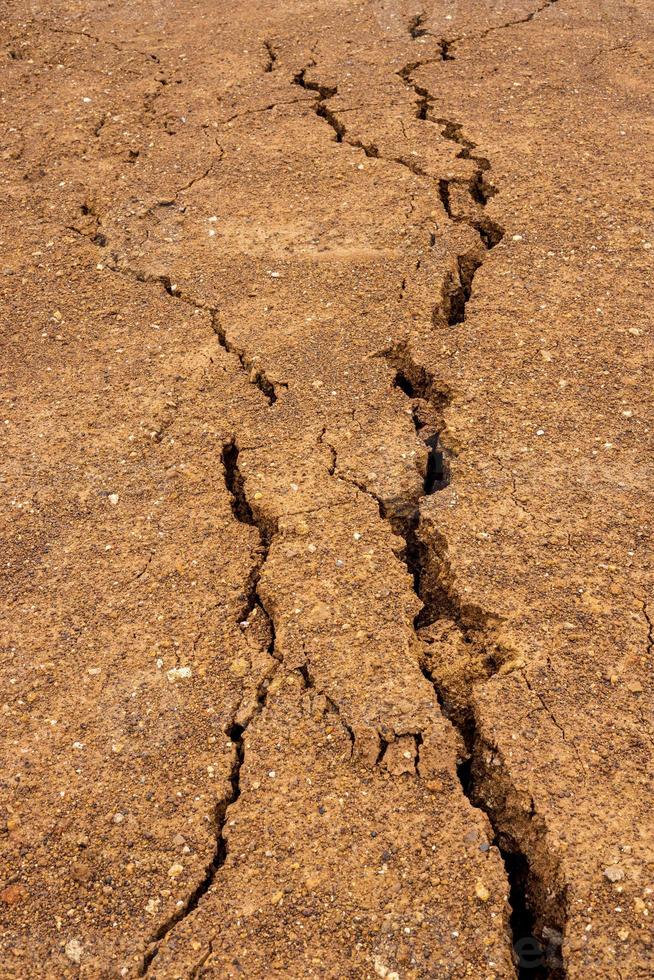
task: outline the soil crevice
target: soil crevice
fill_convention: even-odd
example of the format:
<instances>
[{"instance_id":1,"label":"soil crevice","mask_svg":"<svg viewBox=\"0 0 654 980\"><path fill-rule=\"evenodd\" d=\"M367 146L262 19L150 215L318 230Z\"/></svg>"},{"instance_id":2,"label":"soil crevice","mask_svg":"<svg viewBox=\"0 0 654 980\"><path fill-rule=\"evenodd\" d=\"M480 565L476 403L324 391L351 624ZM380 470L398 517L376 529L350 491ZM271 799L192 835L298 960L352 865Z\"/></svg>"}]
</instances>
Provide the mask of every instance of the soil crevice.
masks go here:
<instances>
[{"instance_id":1,"label":"soil crevice","mask_svg":"<svg viewBox=\"0 0 654 980\"><path fill-rule=\"evenodd\" d=\"M412 415L416 431L428 449L423 498L393 501L392 509L362 482L347 480L376 500L381 515L405 541L403 557L424 607L415 620L416 634L425 647L457 649L458 666L453 677L432 668L426 655L422 673L431 681L441 708L461 735L467 754L457 769L462 789L472 806L481 809L489 819L505 868L512 912L507 928L519 976L561 978L565 975L561 954L565 921L565 894L559 883L559 866L547 851L545 826L534 836L533 812L528 835L522 826L522 812L501 804L503 779L508 782L505 795L517 795L504 768L501 776L483 762L488 748L479 730L474 685L488 682L502 667L511 670L510 655L498 637L499 620L479 610L461 606L445 562L447 544L437 532L423 528L421 504L433 493L446 488L451 476L441 445L446 409L451 403L450 390L413 359L406 342L382 353L396 370L395 384L412 402ZM396 74L416 93L416 118L439 124L441 136L461 147L456 157L473 162L472 177L436 180L437 193L451 222L467 224L479 237L479 245L455 257L454 268L445 275L440 300L432 312L432 323L454 326L464 322L474 278L490 250L502 240L505 231L483 211L496 191L488 176L490 160L474 152L477 145L464 134L462 124L443 118L432 119L430 113L437 99L414 80L413 73L421 66L443 60L449 49L439 46L438 56L407 65ZM310 66L295 74L294 82L317 93L314 111L334 129L336 142L349 142L370 156L381 157L375 145L348 140L345 127L325 103L337 93L337 88L305 79ZM337 452L332 446L332 472L339 479ZM414 21L412 29L421 30L421 18ZM429 177L412 166L413 172ZM387 162L407 164L397 159Z\"/></svg>"},{"instance_id":2,"label":"soil crevice","mask_svg":"<svg viewBox=\"0 0 654 980\"><path fill-rule=\"evenodd\" d=\"M241 523L255 528L259 531L260 545L258 557L251 570L245 588L246 600L238 615L238 624L241 628L255 609L265 621L268 638L265 651L276 662L271 671L265 674L258 686L254 703L244 712L240 703L233 718L223 729L231 743L233 752L228 791L216 804L213 817L216 839L215 851L202 879L184 902L183 906L160 926L152 938L139 975L145 976L158 953L160 944L175 925L192 913L212 885L216 875L226 862L228 851L228 843L224 832L230 807L239 799L241 793L240 776L246 753L244 738L250 725L265 708L270 684L281 663L275 649L275 632L273 622L257 589L261 571L267 559L270 543L270 533L264 525L256 522L245 493L243 479L238 465L239 449L235 438L223 445L222 460L225 485L230 497L233 515Z\"/></svg>"}]
</instances>

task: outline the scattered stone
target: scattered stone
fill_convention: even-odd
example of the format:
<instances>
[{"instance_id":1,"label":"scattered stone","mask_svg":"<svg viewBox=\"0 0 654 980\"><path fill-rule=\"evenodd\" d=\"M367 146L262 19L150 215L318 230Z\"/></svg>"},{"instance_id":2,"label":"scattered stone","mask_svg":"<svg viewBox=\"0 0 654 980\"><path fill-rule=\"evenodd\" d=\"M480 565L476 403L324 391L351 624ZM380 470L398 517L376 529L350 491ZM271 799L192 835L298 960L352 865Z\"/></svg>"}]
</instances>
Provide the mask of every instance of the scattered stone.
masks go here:
<instances>
[{"instance_id":1,"label":"scattered stone","mask_svg":"<svg viewBox=\"0 0 654 980\"><path fill-rule=\"evenodd\" d=\"M478 899L483 902L487 902L490 898L490 893L487 887L480 881L478 881L475 887L475 894Z\"/></svg>"},{"instance_id":2,"label":"scattered stone","mask_svg":"<svg viewBox=\"0 0 654 980\"><path fill-rule=\"evenodd\" d=\"M13 883L0 891L0 901L5 904L11 906L17 904L19 901L27 896L27 891L23 885L19 883Z\"/></svg>"},{"instance_id":3,"label":"scattered stone","mask_svg":"<svg viewBox=\"0 0 654 980\"><path fill-rule=\"evenodd\" d=\"M623 879L624 877L624 870L618 865L612 865L605 868L604 872L604 876L610 881L614 883Z\"/></svg>"},{"instance_id":4,"label":"scattered stone","mask_svg":"<svg viewBox=\"0 0 654 980\"><path fill-rule=\"evenodd\" d=\"M64 951L69 960L79 965L83 949L79 939L73 938L66 943Z\"/></svg>"}]
</instances>

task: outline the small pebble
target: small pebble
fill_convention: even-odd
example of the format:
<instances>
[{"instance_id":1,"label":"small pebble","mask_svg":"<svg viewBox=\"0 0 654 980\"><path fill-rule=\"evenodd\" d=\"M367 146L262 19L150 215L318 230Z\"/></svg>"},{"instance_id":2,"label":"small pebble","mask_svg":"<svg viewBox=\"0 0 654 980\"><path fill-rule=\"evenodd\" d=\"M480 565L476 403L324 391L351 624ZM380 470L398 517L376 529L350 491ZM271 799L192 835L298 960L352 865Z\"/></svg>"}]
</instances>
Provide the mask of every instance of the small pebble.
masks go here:
<instances>
[{"instance_id":1,"label":"small pebble","mask_svg":"<svg viewBox=\"0 0 654 980\"><path fill-rule=\"evenodd\" d=\"M475 894L479 900L483 902L487 902L490 897L490 893L487 887L480 881L478 881L475 887Z\"/></svg>"},{"instance_id":2,"label":"small pebble","mask_svg":"<svg viewBox=\"0 0 654 980\"><path fill-rule=\"evenodd\" d=\"M68 959L77 964L80 963L82 951L82 946L78 939L74 938L66 943L64 950Z\"/></svg>"}]
</instances>

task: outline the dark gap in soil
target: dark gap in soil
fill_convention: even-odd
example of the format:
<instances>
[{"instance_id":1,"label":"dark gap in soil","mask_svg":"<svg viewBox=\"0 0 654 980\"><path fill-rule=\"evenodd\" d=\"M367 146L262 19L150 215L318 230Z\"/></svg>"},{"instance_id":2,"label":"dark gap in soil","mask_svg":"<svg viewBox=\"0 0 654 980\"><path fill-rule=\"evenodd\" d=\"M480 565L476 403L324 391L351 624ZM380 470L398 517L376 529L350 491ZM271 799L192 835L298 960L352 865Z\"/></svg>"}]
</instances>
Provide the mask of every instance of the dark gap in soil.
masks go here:
<instances>
[{"instance_id":1,"label":"dark gap in soil","mask_svg":"<svg viewBox=\"0 0 654 980\"><path fill-rule=\"evenodd\" d=\"M448 217L452 218L450 201L449 182L447 179L440 179L438 183L439 196Z\"/></svg>"},{"instance_id":2,"label":"dark gap in soil","mask_svg":"<svg viewBox=\"0 0 654 980\"><path fill-rule=\"evenodd\" d=\"M313 109L316 115L325 120L334 131L336 142L342 143L345 132L345 127L327 107L324 103L338 93L336 87L324 86L316 82L306 81L306 66L294 75L292 81L306 90L316 92L317 96Z\"/></svg>"},{"instance_id":3,"label":"dark gap in soil","mask_svg":"<svg viewBox=\"0 0 654 980\"><path fill-rule=\"evenodd\" d=\"M433 100L431 96L427 90L413 83L414 90L418 96L417 105L417 118L421 120L427 120L430 105Z\"/></svg>"},{"instance_id":4,"label":"dark gap in soil","mask_svg":"<svg viewBox=\"0 0 654 980\"><path fill-rule=\"evenodd\" d=\"M485 217L474 224L486 248L490 250L496 246L504 237L504 230L498 224L487 217Z\"/></svg>"},{"instance_id":5,"label":"dark gap in soil","mask_svg":"<svg viewBox=\"0 0 654 980\"><path fill-rule=\"evenodd\" d=\"M547 980L551 975L546 967L544 946L536 937L537 926L535 916L525 900L530 878L529 864L524 854L499 848L505 866L510 887L509 900L511 907L510 925L513 941L514 952L518 961L516 965L518 980Z\"/></svg>"},{"instance_id":6,"label":"dark gap in soil","mask_svg":"<svg viewBox=\"0 0 654 980\"><path fill-rule=\"evenodd\" d=\"M447 323L451 326L464 322L465 318L465 310L466 302L464 289L459 278L455 278L454 275L450 275L446 284L446 291L445 299L447 310Z\"/></svg>"},{"instance_id":7,"label":"dark gap in soil","mask_svg":"<svg viewBox=\"0 0 654 980\"><path fill-rule=\"evenodd\" d=\"M242 368L248 375L249 381L259 388L268 401L269 405L273 405L277 399L277 390L261 368L254 368L245 355L243 351L235 347L228 338L218 315L215 311L212 315L212 327L221 346L226 352L237 356ZM162 277L162 282L166 291L170 293L170 289L166 287L166 277ZM178 295L173 291L170 295ZM168 279L168 285L170 288L170 280ZM282 387L287 387L283 383Z\"/></svg>"},{"instance_id":8,"label":"dark gap in soil","mask_svg":"<svg viewBox=\"0 0 654 980\"><path fill-rule=\"evenodd\" d=\"M277 60L277 55L270 41L264 40L263 44L267 54L267 61L264 67L264 72L268 73L272 72L275 68Z\"/></svg>"},{"instance_id":9,"label":"dark gap in soil","mask_svg":"<svg viewBox=\"0 0 654 980\"><path fill-rule=\"evenodd\" d=\"M442 38L438 43L441 59L443 61L452 61L456 59L452 52L455 42Z\"/></svg>"},{"instance_id":10,"label":"dark gap in soil","mask_svg":"<svg viewBox=\"0 0 654 980\"><path fill-rule=\"evenodd\" d=\"M565 975L560 957L555 947L546 947L537 936L539 921L545 917L534 903L537 893L527 857L512 837L509 841L496 814L486 803L477 781L474 762L480 743L473 705L468 703L462 712L452 710L445 692L424 664L421 671L432 685L439 705L461 736L466 749L465 758L457 765L457 774L463 793L472 805L486 814L493 829L496 843L501 840L511 846L498 846L504 865L509 887L511 911L509 926L518 980L561 980ZM417 633L442 619L448 619L457 624L465 640L474 644L474 634L465 626L460 609L444 588L425 580L425 571L433 557L427 554L427 546L420 538L420 510L409 502L404 517L393 519L394 529L405 539L404 560L414 582L414 590L423 603L423 608L416 618L414 625ZM410 364L404 355L405 368L396 370L395 385L414 401L414 425L429 451L424 486L425 496L443 489L449 484L449 474L443 452L439 447L439 433L443 424L442 418L447 396L434 391L434 385L422 368ZM491 652L485 659L488 678L496 674L500 664ZM379 761L386 750L383 746ZM432 433L424 436L424 429Z\"/></svg>"},{"instance_id":11,"label":"dark gap in soil","mask_svg":"<svg viewBox=\"0 0 654 980\"><path fill-rule=\"evenodd\" d=\"M385 756L390 743L384 739L380 737L380 749L375 762L375 766L379 766L382 762Z\"/></svg>"},{"instance_id":12,"label":"dark gap in soil","mask_svg":"<svg viewBox=\"0 0 654 980\"><path fill-rule=\"evenodd\" d=\"M224 446L222 453L222 460L224 468L225 484L231 498L231 508L234 515L239 522L253 526L255 523L251 508L245 495L243 480L238 464L239 449L234 439Z\"/></svg>"},{"instance_id":13,"label":"dark gap in soil","mask_svg":"<svg viewBox=\"0 0 654 980\"><path fill-rule=\"evenodd\" d=\"M426 439L425 443L428 449L427 465L424 486L425 495L430 495L442 489L446 486L446 473L444 463L444 455L440 447L438 434L433 434Z\"/></svg>"},{"instance_id":14,"label":"dark gap in soil","mask_svg":"<svg viewBox=\"0 0 654 980\"><path fill-rule=\"evenodd\" d=\"M547 957L525 962L530 943L538 955L538 941L533 934L537 924L547 918L544 910L539 908L538 892L526 855L521 852L516 841L502 831L501 818L495 808L485 803L474 764L475 752L481 745L472 701L461 712L449 711L446 694L427 670L423 669L445 714L459 732L466 748L466 756L457 770L463 792L473 805L487 814L497 840L510 841L511 849L500 849L506 872L511 902L510 932L519 978L562 978L565 974L559 959L553 966ZM465 222L479 235L481 254L457 256L457 275L452 274L444 284L441 308L434 308L433 321L435 325L442 324L444 315L448 323L454 325L465 321L466 306L471 297L474 277L483 260L483 255L502 239L504 232L494 221L479 214L496 191L485 175L491 165L486 158L472 154L476 144L464 136L461 124L438 118L442 136L460 145L459 158L474 161L475 171L466 185L471 205L463 214L453 214L449 180L438 181L438 192L445 211L451 220ZM414 426L428 450L424 487L425 496L447 487L450 478L445 455L439 447L439 434L444 426L443 413L450 399L423 367L412 361L405 350L387 352L387 358L396 371L395 384L413 403ZM416 632L444 618L457 625L465 641L474 635L464 622L462 610L446 588L425 573L434 562L420 536L420 503L409 499L389 513L382 502L378 501L381 516L389 521L405 542L403 557L423 606L414 623ZM314 111L328 122L335 132L337 141L342 141L345 129L322 104L336 93L336 89L306 82L304 68L294 78L295 83L319 93ZM416 93L416 118L427 121L434 97L412 79L412 72L424 62L404 65L397 75ZM438 43L441 60L452 60L452 43L444 40ZM408 27L412 38L421 36L422 16L417 16ZM489 678L500 667L491 655L485 660ZM382 761L388 745L383 741L376 764Z\"/></svg>"},{"instance_id":15,"label":"dark gap in soil","mask_svg":"<svg viewBox=\"0 0 654 980\"><path fill-rule=\"evenodd\" d=\"M316 114L327 122L335 132L335 141L339 143L343 143L343 138L345 131L345 127L339 122L335 116L322 102L318 102L315 109Z\"/></svg>"},{"instance_id":16,"label":"dark gap in soil","mask_svg":"<svg viewBox=\"0 0 654 980\"><path fill-rule=\"evenodd\" d=\"M464 322L476 272L482 263L484 254L501 240L504 232L497 224L477 215L495 191L484 176L490 165L486 159L472 156L474 144L466 139L459 124L440 120L443 135L461 145L460 157L475 160L477 170L467 186L470 199L470 211L459 216L452 213L450 180L439 180L438 192L445 211L452 221L463 221L476 230L480 240L481 251L456 256L456 273L451 273L444 283L441 307L434 310L433 320L436 325L444 319L450 326ZM500 849L509 887L511 909L510 934L519 980L530 977L534 980L559 978L564 976L561 960L556 958L554 967L536 936L538 909L533 903L537 894L526 855L521 852L516 842L512 840L512 850ZM435 398L434 384L425 371L406 359L405 354L400 368L396 366L395 385L413 400L413 415L416 432L423 440L428 450L424 489L425 496L438 491L449 485L449 473L439 440L447 398L440 391ZM415 619L416 633L444 618L457 624L465 638L467 632L460 609L443 587L426 579L425 572L434 557L427 554L427 547L420 538L420 506L412 508L400 528L396 528L406 542L404 558L423 608ZM464 794L472 805L486 812L497 840L502 835L501 819L483 799L475 776L474 753L479 744L475 713L471 702L462 713L451 711L445 692L439 688L438 680L423 667L423 672L432 685L442 710L459 732L466 748L466 756L457 767L457 774ZM427 118L430 99L422 96L414 83L413 88L421 97L418 102L418 118ZM486 659L486 669L491 677L500 666L491 657Z\"/></svg>"},{"instance_id":17,"label":"dark gap in soil","mask_svg":"<svg viewBox=\"0 0 654 980\"><path fill-rule=\"evenodd\" d=\"M130 271L129 275L139 282L148 283L159 283L167 294L197 309L204 309L211 313L211 324L220 345L227 353L234 354L238 359L241 367L248 377L248 381L256 386L266 398L269 405L273 405L277 399L277 390L275 386L267 377L262 368L254 365L246 356L244 352L231 343L221 322L217 311L203 305L181 291L168 275L152 275L139 271ZM283 382L278 382L279 387L288 388L287 384ZM112 266L113 271L123 274L118 267Z\"/></svg>"},{"instance_id":18,"label":"dark gap in soil","mask_svg":"<svg viewBox=\"0 0 654 980\"><path fill-rule=\"evenodd\" d=\"M216 874L225 863L228 852L224 831L228 810L240 797L240 775L245 756L244 736L249 726L265 707L270 679L268 675L262 680L257 692L256 706L243 725L234 721L223 729L234 747L235 751L229 778L231 791L215 806L214 817L216 840L215 851L202 879L190 895L182 907L160 926L150 941L150 947L144 957L138 974L145 977L158 952L160 943L177 923L192 913L212 885ZM267 558L269 549L269 534L266 528L256 521L245 494L243 478L238 465L239 450L236 440L232 439L223 446L222 457L225 485L230 495L232 512L239 522L259 529L261 548L258 559L251 571L247 584L245 610L238 613L239 622L256 608L267 620L270 638L266 651L276 659L274 625L259 596L257 590L261 570Z\"/></svg>"},{"instance_id":19,"label":"dark gap in soil","mask_svg":"<svg viewBox=\"0 0 654 980\"><path fill-rule=\"evenodd\" d=\"M213 881L216 871L223 865L226 858L226 846L222 833L228 807L237 799L240 792L239 781L239 774L242 761L242 741L240 735L238 740L231 739L236 746L236 754L230 775L231 792L229 796L219 802L215 808L214 819L217 832L217 843L213 858L206 870L203 878L193 891L182 908L160 926L150 941L151 945L144 957L139 972L140 977L146 975L159 950L159 944L176 924L192 912L209 889ZM231 738L230 731L225 732Z\"/></svg>"},{"instance_id":20,"label":"dark gap in soil","mask_svg":"<svg viewBox=\"0 0 654 980\"><path fill-rule=\"evenodd\" d=\"M402 371L398 371L395 376L395 386L401 389L407 397L412 398L415 396L414 388L410 381Z\"/></svg>"},{"instance_id":21,"label":"dark gap in soil","mask_svg":"<svg viewBox=\"0 0 654 980\"><path fill-rule=\"evenodd\" d=\"M425 13L420 13L411 18L408 27L408 33L414 40L429 34L428 30L422 26L425 20Z\"/></svg>"},{"instance_id":22,"label":"dark gap in soil","mask_svg":"<svg viewBox=\"0 0 654 980\"><path fill-rule=\"evenodd\" d=\"M377 146L373 144L365 144L358 140L351 140L350 145L357 147L363 150L363 151L367 157L378 159L380 156L379 150Z\"/></svg>"}]
</instances>

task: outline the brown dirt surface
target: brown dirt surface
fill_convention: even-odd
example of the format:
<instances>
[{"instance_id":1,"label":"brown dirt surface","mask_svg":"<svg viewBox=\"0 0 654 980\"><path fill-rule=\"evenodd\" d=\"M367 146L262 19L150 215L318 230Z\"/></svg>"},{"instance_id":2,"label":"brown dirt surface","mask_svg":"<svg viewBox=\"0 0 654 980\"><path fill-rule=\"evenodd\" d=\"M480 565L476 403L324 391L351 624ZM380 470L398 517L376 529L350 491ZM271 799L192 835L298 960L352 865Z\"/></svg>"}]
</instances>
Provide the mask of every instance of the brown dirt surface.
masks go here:
<instances>
[{"instance_id":1,"label":"brown dirt surface","mask_svg":"<svg viewBox=\"0 0 654 980\"><path fill-rule=\"evenodd\" d=\"M652 464L653 34L651 5L640 0L537 0L264 2L31 0L3 5L0 104L2 208L2 694L0 976L10 978L485 978L650 978L654 973Z\"/></svg>"}]
</instances>

